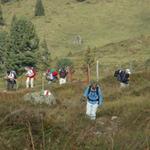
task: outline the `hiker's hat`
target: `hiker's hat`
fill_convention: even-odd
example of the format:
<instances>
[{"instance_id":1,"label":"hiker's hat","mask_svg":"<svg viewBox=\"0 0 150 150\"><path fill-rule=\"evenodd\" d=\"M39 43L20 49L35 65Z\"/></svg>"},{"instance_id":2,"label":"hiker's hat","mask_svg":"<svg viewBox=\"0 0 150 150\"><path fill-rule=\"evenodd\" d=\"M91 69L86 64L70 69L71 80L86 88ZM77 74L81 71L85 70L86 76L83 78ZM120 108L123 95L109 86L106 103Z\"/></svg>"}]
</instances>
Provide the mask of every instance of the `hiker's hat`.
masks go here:
<instances>
[{"instance_id":1,"label":"hiker's hat","mask_svg":"<svg viewBox=\"0 0 150 150\"><path fill-rule=\"evenodd\" d=\"M93 80L91 80L90 82L90 86L91 85L97 84L97 81Z\"/></svg>"},{"instance_id":2,"label":"hiker's hat","mask_svg":"<svg viewBox=\"0 0 150 150\"><path fill-rule=\"evenodd\" d=\"M131 74L131 73L130 69L126 69L126 73Z\"/></svg>"}]
</instances>

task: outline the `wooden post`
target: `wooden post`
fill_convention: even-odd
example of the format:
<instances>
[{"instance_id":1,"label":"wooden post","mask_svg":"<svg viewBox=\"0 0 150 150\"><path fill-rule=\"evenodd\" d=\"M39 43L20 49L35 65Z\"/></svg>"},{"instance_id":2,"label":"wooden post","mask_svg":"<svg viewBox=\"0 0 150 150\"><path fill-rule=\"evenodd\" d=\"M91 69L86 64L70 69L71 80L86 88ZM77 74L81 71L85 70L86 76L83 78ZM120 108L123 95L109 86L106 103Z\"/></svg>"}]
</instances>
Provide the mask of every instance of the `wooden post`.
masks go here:
<instances>
[{"instance_id":1,"label":"wooden post","mask_svg":"<svg viewBox=\"0 0 150 150\"><path fill-rule=\"evenodd\" d=\"M90 67L89 63L87 67L88 71L87 70L88 74L88 83L90 83L91 76L90 73Z\"/></svg>"},{"instance_id":2,"label":"wooden post","mask_svg":"<svg viewBox=\"0 0 150 150\"><path fill-rule=\"evenodd\" d=\"M68 75L68 81L71 82L72 80L72 76L70 67L67 67Z\"/></svg>"},{"instance_id":3,"label":"wooden post","mask_svg":"<svg viewBox=\"0 0 150 150\"><path fill-rule=\"evenodd\" d=\"M99 61L97 59L96 68L96 78L98 82L99 80Z\"/></svg>"}]
</instances>

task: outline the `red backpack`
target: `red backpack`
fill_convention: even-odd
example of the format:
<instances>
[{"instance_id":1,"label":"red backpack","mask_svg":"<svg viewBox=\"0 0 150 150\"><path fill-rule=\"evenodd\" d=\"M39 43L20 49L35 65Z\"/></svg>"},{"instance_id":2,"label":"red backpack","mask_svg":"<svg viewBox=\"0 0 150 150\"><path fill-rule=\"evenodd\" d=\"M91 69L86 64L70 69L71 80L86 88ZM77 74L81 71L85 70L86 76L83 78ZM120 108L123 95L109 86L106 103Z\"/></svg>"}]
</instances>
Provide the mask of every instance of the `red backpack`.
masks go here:
<instances>
[{"instance_id":1,"label":"red backpack","mask_svg":"<svg viewBox=\"0 0 150 150\"><path fill-rule=\"evenodd\" d=\"M31 66L31 70L32 70L34 75L32 76L35 77L36 75L36 69L32 67Z\"/></svg>"}]
</instances>

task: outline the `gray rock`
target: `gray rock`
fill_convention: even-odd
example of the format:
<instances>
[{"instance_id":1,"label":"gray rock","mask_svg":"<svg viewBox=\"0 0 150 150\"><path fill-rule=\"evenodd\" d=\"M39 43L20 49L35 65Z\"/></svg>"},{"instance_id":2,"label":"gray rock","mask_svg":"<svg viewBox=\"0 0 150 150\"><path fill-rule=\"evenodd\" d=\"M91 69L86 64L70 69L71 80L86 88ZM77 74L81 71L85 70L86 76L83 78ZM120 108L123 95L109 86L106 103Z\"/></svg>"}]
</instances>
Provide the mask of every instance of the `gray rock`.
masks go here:
<instances>
[{"instance_id":1,"label":"gray rock","mask_svg":"<svg viewBox=\"0 0 150 150\"><path fill-rule=\"evenodd\" d=\"M46 96L40 92L32 92L34 93L29 93L24 96L24 101L26 101L30 102L34 104L46 104L52 106L50 105L55 105L56 104L56 100L54 96L53 95L53 94Z\"/></svg>"}]
</instances>

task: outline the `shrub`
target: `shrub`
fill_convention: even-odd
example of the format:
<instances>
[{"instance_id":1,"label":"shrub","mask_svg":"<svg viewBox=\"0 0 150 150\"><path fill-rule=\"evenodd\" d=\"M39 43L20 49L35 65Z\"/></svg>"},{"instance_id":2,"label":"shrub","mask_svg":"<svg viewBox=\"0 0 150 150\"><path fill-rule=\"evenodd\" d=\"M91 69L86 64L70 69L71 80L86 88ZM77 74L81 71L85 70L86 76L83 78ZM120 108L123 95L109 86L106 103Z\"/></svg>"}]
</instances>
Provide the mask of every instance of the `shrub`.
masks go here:
<instances>
[{"instance_id":1,"label":"shrub","mask_svg":"<svg viewBox=\"0 0 150 150\"><path fill-rule=\"evenodd\" d=\"M65 67L69 67L67 66L72 67L73 66L73 62L69 59L65 58L58 60L57 64L58 68Z\"/></svg>"}]
</instances>

